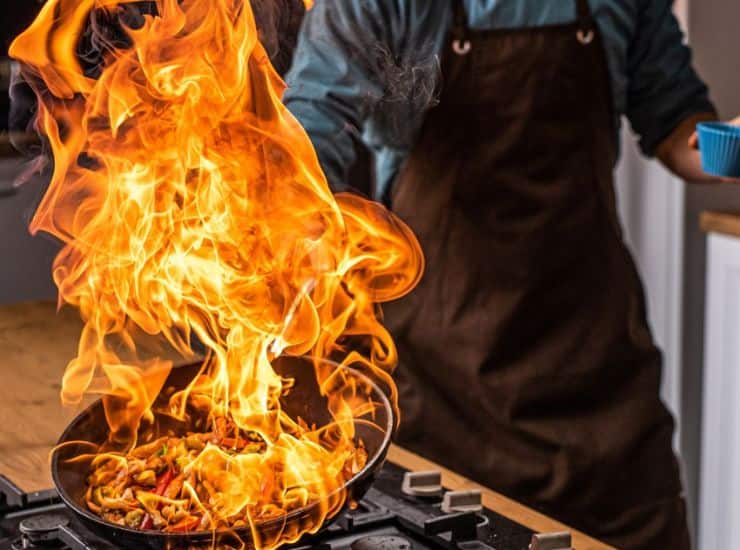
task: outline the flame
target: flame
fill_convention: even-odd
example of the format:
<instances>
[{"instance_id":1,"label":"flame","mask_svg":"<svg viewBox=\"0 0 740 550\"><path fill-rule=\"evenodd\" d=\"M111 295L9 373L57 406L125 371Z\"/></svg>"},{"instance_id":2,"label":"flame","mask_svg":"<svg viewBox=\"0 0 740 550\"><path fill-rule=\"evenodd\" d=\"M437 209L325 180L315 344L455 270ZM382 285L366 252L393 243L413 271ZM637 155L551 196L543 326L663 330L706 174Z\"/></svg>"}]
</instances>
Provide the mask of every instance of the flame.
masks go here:
<instances>
[{"instance_id":1,"label":"flame","mask_svg":"<svg viewBox=\"0 0 740 550\"><path fill-rule=\"evenodd\" d=\"M152 419L152 408L173 366L169 361L135 359L139 334L160 335L183 354L191 354L194 336L209 350L202 370L185 392L172 397L172 411L194 396L207 406L210 416L231 418L240 430L257 432L268 445L264 454L231 454L209 445L192 465L215 489L216 508L224 518L247 513L258 545L270 549L316 529L342 506L344 495L335 496L347 478L342 469L355 444L354 421L373 404L347 398L348 376L322 359L361 369L386 383L395 402L395 387L390 375L397 359L394 343L381 322L379 303L400 298L417 284L424 264L419 245L408 228L380 205L351 194L332 195L306 133L280 102L285 87L260 44L251 7L240 0L157 0L157 15L146 15L138 28L126 28L131 47L107 43L101 75L92 79L81 67L76 50L93 9L114 18L124 9L117 0L48 0L34 22L10 47L39 98L38 128L47 138L55 159L51 183L32 221L30 230L51 233L65 243L52 268L61 301L78 307L84 323L77 356L69 364L63 378L62 402L75 405L88 393L102 395L112 440L135 445L138 429ZM293 383L278 376L271 363L280 355L310 356L334 421L331 446L319 432L286 415L278 400ZM321 515L311 525L261 541L254 526L259 514L276 517L311 500L322 501Z\"/></svg>"}]
</instances>

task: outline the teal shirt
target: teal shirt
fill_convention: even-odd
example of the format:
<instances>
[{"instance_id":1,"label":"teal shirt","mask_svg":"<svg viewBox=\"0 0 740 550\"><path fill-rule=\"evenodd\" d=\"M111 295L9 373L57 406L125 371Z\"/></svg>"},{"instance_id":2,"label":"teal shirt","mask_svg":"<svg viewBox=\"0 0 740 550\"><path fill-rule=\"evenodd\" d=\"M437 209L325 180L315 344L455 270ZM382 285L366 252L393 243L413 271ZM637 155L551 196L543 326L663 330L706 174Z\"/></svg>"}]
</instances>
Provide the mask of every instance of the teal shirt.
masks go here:
<instances>
[{"instance_id":1,"label":"teal shirt","mask_svg":"<svg viewBox=\"0 0 740 550\"><path fill-rule=\"evenodd\" d=\"M286 79L289 87L284 98L288 107L307 130L331 185L338 190L354 186L348 171L355 161L358 148L364 145L374 152L376 167L376 197L384 195L414 143L426 111L436 103L441 73L440 58L452 20L451 0L318 0L304 21L292 68ZM688 115L713 110L706 87L692 67L691 55L672 10L672 0L588 0L603 36L610 73L616 117L627 116L645 154L652 155L660 142ZM470 28L477 29L533 27L575 21L576 15L575 0L464 0Z\"/></svg>"}]
</instances>

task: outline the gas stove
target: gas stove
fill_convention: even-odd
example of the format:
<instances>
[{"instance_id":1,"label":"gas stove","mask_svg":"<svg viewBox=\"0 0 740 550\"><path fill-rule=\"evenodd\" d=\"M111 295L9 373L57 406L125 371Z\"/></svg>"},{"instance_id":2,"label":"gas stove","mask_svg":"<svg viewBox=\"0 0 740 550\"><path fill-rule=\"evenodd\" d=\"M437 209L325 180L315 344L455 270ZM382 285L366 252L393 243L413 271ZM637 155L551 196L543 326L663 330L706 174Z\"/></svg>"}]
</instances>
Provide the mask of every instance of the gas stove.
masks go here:
<instances>
[{"instance_id":1,"label":"gas stove","mask_svg":"<svg viewBox=\"0 0 740 550\"><path fill-rule=\"evenodd\" d=\"M570 533L536 533L482 506L480 491L447 491L441 485L440 472L409 472L392 464L386 464L372 487L356 508L345 513L320 533L306 538L290 548L294 550L421 550L425 549L496 550L572 550ZM25 494L6 478L0 475L0 550L12 550L54 548L65 550L109 550L117 547L93 534L78 521L53 490Z\"/></svg>"}]
</instances>

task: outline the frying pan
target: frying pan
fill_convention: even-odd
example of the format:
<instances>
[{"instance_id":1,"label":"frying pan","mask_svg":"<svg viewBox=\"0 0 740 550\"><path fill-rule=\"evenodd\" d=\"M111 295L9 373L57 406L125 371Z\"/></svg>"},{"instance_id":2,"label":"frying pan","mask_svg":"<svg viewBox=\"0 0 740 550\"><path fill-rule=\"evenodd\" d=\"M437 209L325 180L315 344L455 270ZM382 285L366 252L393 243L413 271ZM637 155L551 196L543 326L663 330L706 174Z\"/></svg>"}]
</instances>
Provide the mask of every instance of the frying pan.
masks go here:
<instances>
[{"instance_id":1,"label":"frying pan","mask_svg":"<svg viewBox=\"0 0 740 550\"><path fill-rule=\"evenodd\" d=\"M110 523L92 512L85 506L84 495L87 488L86 479L90 471L90 461L67 460L90 452L90 446L78 442L104 443L109 435L101 400L97 401L75 418L59 439L59 444L67 444L54 451L51 463L53 480L61 498L88 528L96 534L122 548L150 549L183 548L200 544L207 545L213 541L213 532L168 533L152 530L141 530ZM360 382L355 386L368 393L364 396L377 404L375 412L355 423L356 438L364 443L368 456L366 466L338 490L347 489L346 507L351 500L359 500L369 488L385 460L394 426L393 410L386 395L374 382L358 371L334 364L338 368L346 368L346 374ZM295 386L282 401L283 409L293 418L301 417L310 425L324 426L331 421L325 397L320 394L313 365L308 358L282 357L273 366L280 376L295 378ZM255 526L263 539L268 540L286 528L313 526L318 513L319 503L315 502L290 512L283 517L262 522ZM165 387L184 388L198 371L199 365L174 368ZM165 415L155 415L155 425L161 434L173 428L171 418ZM233 530L239 539L251 547L253 539L250 530L246 527ZM330 523L332 518L328 518L323 527Z\"/></svg>"}]
</instances>

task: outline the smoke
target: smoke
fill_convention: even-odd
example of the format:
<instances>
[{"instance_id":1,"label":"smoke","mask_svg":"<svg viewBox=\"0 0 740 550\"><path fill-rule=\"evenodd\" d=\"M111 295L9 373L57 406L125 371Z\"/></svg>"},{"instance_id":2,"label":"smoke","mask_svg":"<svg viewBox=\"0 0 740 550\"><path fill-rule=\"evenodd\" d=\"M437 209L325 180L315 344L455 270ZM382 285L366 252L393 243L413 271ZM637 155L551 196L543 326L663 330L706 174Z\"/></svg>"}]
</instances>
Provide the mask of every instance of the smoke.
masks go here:
<instances>
[{"instance_id":1,"label":"smoke","mask_svg":"<svg viewBox=\"0 0 740 550\"><path fill-rule=\"evenodd\" d=\"M408 145L411 138L409 132L419 127L428 110L439 103L442 78L441 64L432 42L420 48L407 48L402 57L395 56L385 44L375 44L375 55L376 71L383 84L383 95L375 105L372 118L383 130L388 146L403 147Z\"/></svg>"}]
</instances>

